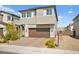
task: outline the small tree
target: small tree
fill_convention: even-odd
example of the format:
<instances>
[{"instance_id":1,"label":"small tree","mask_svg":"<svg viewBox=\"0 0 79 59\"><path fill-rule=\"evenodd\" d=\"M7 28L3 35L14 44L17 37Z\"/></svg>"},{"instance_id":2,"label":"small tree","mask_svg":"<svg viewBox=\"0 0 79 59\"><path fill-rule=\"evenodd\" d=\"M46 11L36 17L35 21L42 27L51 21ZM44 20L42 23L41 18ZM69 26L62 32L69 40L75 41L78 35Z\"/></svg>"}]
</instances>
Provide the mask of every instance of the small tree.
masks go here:
<instances>
[{"instance_id":1,"label":"small tree","mask_svg":"<svg viewBox=\"0 0 79 59\"><path fill-rule=\"evenodd\" d=\"M18 30L17 30L15 25L12 23L11 24L7 24L6 27L6 31L7 31L5 35L4 34L4 39L9 40L16 40L20 38Z\"/></svg>"}]
</instances>

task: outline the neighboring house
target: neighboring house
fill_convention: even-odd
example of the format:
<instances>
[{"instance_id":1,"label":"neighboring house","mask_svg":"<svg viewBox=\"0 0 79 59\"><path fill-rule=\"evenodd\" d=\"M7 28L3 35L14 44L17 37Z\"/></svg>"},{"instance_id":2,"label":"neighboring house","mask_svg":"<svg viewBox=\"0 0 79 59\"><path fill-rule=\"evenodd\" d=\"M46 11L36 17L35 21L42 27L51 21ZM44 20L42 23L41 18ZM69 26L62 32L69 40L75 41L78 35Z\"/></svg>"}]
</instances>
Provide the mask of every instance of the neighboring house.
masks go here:
<instances>
[{"instance_id":1,"label":"neighboring house","mask_svg":"<svg viewBox=\"0 0 79 59\"><path fill-rule=\"evenodd\" d=\"M4 26L8 23L14 22L12 21L14 20L19 20L21 18L18 16L4 11L0 11L0 36L3 35L5 35L6 31L6 26Z\"/></svg>"},{"instance_id":2,"label":"neighboring house","mask_svg":"<svg viewBox=\"0 0 79 59\"><path fill-rule=\"evenodd\" d=\"M21 29L21 32L22 36L29 37L55 37L57 33L57 24L58 20L55 6L46 6L44 7L33 8L26 10L20 10L19 12L21 13L21 17L20 20L14 20L13 23L16 23L14 24L18 25L19 29Z\"/></svg>"},{"instance_id":3,"label":"neighboring house","mask_svg":"<svg viewBox=\"0 0 79 59\"><path fill-rule=\"evenodd\" d=\"M73 27L73 23L69 24L66 28L65 26L63 33L65 35L73 35L73 31L74 31Z\"/></svg>"},{"instance_id":4,"label":"neighboring house","mask_svg":"<svg viewBox=\"0 0 79 59\"><path fill-rule=\"evenodd\" d=\"M58 27L57 29L58 33L60 31L64 31L66 29L63 27Z\"/></svg>"},{"instance_id":5,"label":"neighboring house","mask_svg":"<svg viewBox=\"0 0 79 59\"><path fill-rule=\"evenodd\" d=\"M73 31L73 23L69 24L66 28L68 30Z\"/></svg>"},{"instance_id":6,"label":"neighboring house","mask_svg":"<svg viewBox=\"0 0 79 59\"><path fill-rule=\"evenodd\" d=\"M73 20L74 24L73 22L74 30L74 36L79 37L79 13Z\"/></svg>"}]
</instances>

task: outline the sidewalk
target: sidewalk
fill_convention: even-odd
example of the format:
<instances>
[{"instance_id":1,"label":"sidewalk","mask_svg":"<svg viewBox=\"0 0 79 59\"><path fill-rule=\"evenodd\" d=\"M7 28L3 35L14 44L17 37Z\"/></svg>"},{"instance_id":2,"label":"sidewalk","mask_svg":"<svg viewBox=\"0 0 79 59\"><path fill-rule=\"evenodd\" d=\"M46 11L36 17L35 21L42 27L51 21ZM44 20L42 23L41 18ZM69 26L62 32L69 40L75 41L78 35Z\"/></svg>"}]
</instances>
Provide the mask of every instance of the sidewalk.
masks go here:
<instances>
[{"instance_id":1,"label":"sidewalk","mask_svg":"<svg viewBox=\"0 0 79 59\"><path fill-rule=\"evenodd\" d=\"M15 54L13 53L26 54L79 54L79 52L77 51L66 50L56 49L51 48L53 49L43 48L30 47L19 46L13 45L4 45L6 44L2 45L4 44L0 45L0 50L2 54L2 52L5 53L11 53Z\"/></svg>"}]
</instances>

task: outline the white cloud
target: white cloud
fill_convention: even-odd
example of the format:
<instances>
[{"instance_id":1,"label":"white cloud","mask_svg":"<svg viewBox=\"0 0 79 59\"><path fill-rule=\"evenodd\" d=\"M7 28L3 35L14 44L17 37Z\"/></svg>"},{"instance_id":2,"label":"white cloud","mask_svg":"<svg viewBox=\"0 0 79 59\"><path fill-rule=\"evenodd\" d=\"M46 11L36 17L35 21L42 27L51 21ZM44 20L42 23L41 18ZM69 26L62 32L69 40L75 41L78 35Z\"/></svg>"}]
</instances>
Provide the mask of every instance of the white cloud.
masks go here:
<instances>
[{"instance_id":1,"label":"white cloud","mask_svg":"<svg viewBox=\"0 0 79 59\"><path fill-rule=\"evenodd\" d=\"M70 14L74 13L74 11L68 11L69 15Z\"/></svg>"},{"instance_id":2,"label":"white cloud","mask_svg":"<svg viewBox=\"0 0 79 59\"><path fill-rule=\"evenodd\" d=\"M10 8L2 6L1 4L0 7L0 11L4 11L17 15L19 15L19 12L17 12L14 10Z\"/></svg>"},{"instance_id":3,"label":"white cloud","mask_svg":"<svg viewBox=\"0 0 79 59\"><path fill-rule=\"evenodd\" d=\"M63 19L63 16L58 16L59 21L60 20Z\"/></svg>"}]
</instances>

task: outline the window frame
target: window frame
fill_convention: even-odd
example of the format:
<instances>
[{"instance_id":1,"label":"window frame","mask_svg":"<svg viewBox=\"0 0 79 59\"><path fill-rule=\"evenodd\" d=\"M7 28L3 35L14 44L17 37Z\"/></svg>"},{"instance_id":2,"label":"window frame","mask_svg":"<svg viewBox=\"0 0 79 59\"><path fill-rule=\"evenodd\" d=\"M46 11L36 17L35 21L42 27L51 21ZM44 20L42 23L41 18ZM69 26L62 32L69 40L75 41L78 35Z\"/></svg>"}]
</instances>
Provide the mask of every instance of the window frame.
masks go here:
<instances>
[{"instance_id":1,"label":"window frame","mask_svg":"<svg viewBox=\"0 0 79 59\"><path fill-rule=\"evenodd\" d=\"M11 15L8 15L7 18L8 21L12 20L11 17Z\"/></svg>"},{"instance_id":2,"label":"window frame","mask_svg":"<svg viewBox=\"0 0 79 59\"><path fill-rule=\"evenodd\" d=\"M22 18L25 18L26 17L26 13L24 12L22 13L20 14L22 14Z\"/></svg>"},{"instance_id":3,"label":"window frame","mask_svg":"<svg viewBox=\"0 0 79 59\"><path fill-rule=\"evenodd\" d=\"M32 17L32 12L27 12L27 18ZM28 14L29 14L29 15L28 16Z\"/></svg>"},{"instance_id":4,"label":"window frame","mask_svg":"<svg viewBox=\"0 0 79 59\"><path fill-rule=\"evenodd\" d=\"M46 15L52 15L52 8L50 8L46 10Z\"/></svg>"}]
</instances>

